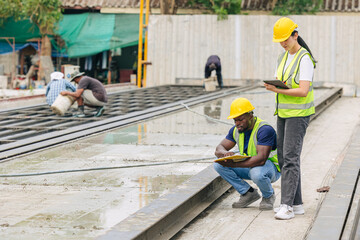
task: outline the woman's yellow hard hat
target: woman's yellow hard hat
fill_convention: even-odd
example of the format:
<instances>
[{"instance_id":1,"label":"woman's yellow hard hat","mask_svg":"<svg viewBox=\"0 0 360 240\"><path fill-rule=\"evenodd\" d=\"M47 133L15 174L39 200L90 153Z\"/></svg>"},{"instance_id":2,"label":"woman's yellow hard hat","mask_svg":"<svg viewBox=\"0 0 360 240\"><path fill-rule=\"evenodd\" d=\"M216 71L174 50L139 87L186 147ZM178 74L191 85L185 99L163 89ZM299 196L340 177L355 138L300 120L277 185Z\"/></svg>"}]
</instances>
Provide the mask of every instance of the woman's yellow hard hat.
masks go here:
<instances>
[{"instance_id":1,"label":"woman's yellow hard hat","mask_svg":"<svg viewBox=\"0 0 360 240\"><path fill-rule=\"evenodd\" d=\"M249 100L245 98L236 98L232 103L230 107L230 115L226 118L228 119L232 119L237 117L241 115L249 112L255 109L255 107L251 104Z\"/></svg>"},{"instance_id":2,"label":"woman's yellow hard hat","mask_svg":"<svg viewBox=\"0 0 360 240\"><path fill-rule=\"evenodd\" d=\"M273 30L273 42L282 42L286 40L290 37L292 33L298 26L297 24L293 22L290 18L285 17L281 17L275 24Z\"/></svg>"}]
</instances>

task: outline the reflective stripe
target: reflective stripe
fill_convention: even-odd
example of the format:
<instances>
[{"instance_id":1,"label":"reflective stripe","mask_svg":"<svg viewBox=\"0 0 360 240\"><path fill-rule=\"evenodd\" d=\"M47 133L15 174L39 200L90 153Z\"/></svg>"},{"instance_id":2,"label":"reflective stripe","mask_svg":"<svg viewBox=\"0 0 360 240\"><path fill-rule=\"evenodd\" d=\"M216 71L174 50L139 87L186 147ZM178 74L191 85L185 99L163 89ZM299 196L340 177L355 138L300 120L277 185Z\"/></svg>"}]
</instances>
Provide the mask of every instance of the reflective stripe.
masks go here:
<instances>
[{"instance_id":1,"label":"reflective stripe","mask_svg":"<svg viewBox=\"0 0 360 240\"><path fill-rule=\"evenodd\" d=\"M303 55L305 55L307 51L305 49L301 48L301 49L294 57L293 61L290 63L291 67L292 68L289 68L285 71L284 76L288 76L286 80L287 80L291 79L292 81L288 82L287 85L291 88L292 88L292 84L293 80L294 80L296 84L295 77L299 78L298 72L297 70L299 66L299 64ZM293 76L294 74L295 72L295 76ZM300 56L300 57L297 56L301 55Z\"/></svg>"},{"instance_id":2,"label":"reflective stripe","mask_svg":"<svg viewBox=\"0 0 360 240\"><path fill-rule=\"evenodd\" d=\"M277 156L277 151L276 150L272 150L270 153L268 158L271 158L275 156L276 154ZM278 165L278 164L277 163L277 165Z\"/></svg>"},{"instance_id":3,"label":"reflective stripe","mask_svg":"<svg viewBox=\"0 0 360 240\"><path fill-rule=\"evenodd\" d=\"M278 105L279 109L308 109L315 106L313 101L309 103L303 104L289 104L279 103Z\"/></svg>"},{"instance_id":4,"label":"reflective stripe","mask_svg":"<svg viewBox=\"0 0 360 240\"><path fill-rule=\"evenodd\" d=\"M257 137L257 133L259 128L265 125L268 125L265 121L261 121L259 124L257 129L256 130L256 134L253 134L253 141L255 145L255 148L258 144Z\"/></svg>"},{"instance_id":5,"label":"reflective stripe","mask_svg":"<svg viewBox=\"0 0 360 240\"><path fill-rule=\"evenodd\" d=\"M302 48L296 53L296 54L293 59L288 66L287 69L283 69L285 68L285 64L288 56L288 51L287 51L279 56L278 61L278 71L281 70L281 77L280 77L283 82L286 82L286 85L290 88L292 88L293 81L298 84L299 81L295 81L299 79L299 77L298 70L300 62L303 56L308 53L306 49ZM290 80L291 78L291 81L287 81ZM285 77L284 78L284 79L281 78Z\"/></svg>"}]
</instances>

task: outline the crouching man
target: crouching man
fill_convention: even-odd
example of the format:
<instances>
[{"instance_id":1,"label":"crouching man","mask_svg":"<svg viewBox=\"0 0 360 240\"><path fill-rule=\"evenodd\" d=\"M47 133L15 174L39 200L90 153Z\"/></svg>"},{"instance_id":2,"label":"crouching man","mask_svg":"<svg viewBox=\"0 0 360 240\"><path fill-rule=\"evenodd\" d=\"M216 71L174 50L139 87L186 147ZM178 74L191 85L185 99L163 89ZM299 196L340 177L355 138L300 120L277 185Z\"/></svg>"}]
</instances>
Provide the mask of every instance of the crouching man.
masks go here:
<instances>
[{"instance_id":1,"label":"crouching man","mask_svg":"<svg viewBox=\"0 0 360 240\"><path fill-rule=\"evenodd\" d=\"M94 116L99 118L104 113L105 109L104 105L107 103L108 99L106 91L104 87L100 81L96 79L87 76L83 76L84 72L81 73L76 70L71 76L71 82L73 81L77 83L78 85L76 92L62 91L60 94L64 96L68 95L74 97L78 104L79 114L75 115L78 117L85 117L84 106L85 105L89 107L96 108L96 112Z\"/></svg>"},{"instance_id":2,"label":"crouching man","mask_svg":"<svg viewBox=\"0 0 360 240\"><path fill-rule=\"evenodd\" d=\"M214 163L214 169L218 172L220 176L233 186L240 195L239 201L233 203L232 208L244 208L256 201L261 197L256 189L252 188L244 179L253 181L260 190L262 197L259 208L261 210L272 210L275 199L275 192L271 184L280 178L280 170L277 159L276 150L276 131L267 123L254 115L253 110L255 109L251 103L245 98L237 98L232 103L230 109L230 115L227 119L234 119L235 125L230 129L228 134L216 148L215 155L219 158L235 155L231 150L237 143L240 154L250 156L246 160L237 162L230 160L219 161Z\"/></svg>"}]
</instances>

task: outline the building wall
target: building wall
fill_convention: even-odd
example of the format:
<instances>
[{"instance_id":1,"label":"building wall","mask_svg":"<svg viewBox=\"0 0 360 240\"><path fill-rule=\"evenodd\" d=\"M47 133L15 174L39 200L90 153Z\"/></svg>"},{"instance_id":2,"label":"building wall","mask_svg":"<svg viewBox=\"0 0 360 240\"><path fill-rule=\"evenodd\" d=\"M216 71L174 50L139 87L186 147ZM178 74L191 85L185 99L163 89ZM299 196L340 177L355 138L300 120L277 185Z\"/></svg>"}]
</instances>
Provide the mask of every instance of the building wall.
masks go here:
<instances>
[{"instance_id":1,"label":"building wall","mask_svg":"<svg viewBox=\"0 0 360 240\"><path fill-rule=\"evenodd\" d=\"M277 56L283 51L279 43L272 43L272 33L273 25L280 16L260 15L232 15L226 20L218 21L216 15L151 15L149 20L148 47L148 59L153 65L148 65L146 86L169 84L174 84L177 78L188 79L203 79L205 62L209 55L216 54L221 58L223 77L226 83L230 79L266 79L273 78ZM360 33L360 18L355 15L318 16L310 15L290 16L299 26L299 35L306 41L318 63L316 68L314 81L318 83L323 82L335 85L340 84L355 86L360 86L360 76L358 72L358 66L360 62L360 50L357 39Z\"/></svg>"},{"instance_id":2,"label":"building wall","mask_svg":"<svg viewBox=\"0 0 360 240\"><path fill-rule=\"evenodd\" d=\"M11 54L1 54L0 57L0 64L3 65L4 74L6 75L10 75L10 74L13 70L14 62L17 63L19 57L17 52L14 57L13 53L9 53Z\"/></svg>"}]
</instances>

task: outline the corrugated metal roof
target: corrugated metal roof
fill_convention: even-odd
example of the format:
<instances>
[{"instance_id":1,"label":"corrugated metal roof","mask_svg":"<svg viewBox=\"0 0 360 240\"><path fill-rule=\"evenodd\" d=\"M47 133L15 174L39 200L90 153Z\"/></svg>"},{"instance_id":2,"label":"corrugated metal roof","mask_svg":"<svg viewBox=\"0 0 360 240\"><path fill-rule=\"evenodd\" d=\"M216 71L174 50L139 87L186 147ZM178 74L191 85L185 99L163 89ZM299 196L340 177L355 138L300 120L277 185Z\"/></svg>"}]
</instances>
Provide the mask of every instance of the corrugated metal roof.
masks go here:
<instances>
[{"instance_id":1,"label":"corrugated metal roof","mask_svg":"<svg viewBox=\"0 0 360 240\"><path fill-rule=\"evenodd\" d=\"M359 4L360 6L360 0L323 0L322 7L321 5L320 11L331 11L340 12L347 11L356 12L360 11ZM268 11L272 10L272 0L242 0L242 10L263 10Z\"/></svg>"},{"instance_id":2,"label":"corrugated metal roof","mask_svg":"<svg viewBox=\"0 0 360 240\"><path fill-rule=\"evenodd\" d=\"M242 8L242 10L255 10L270 11L272 8L272 0L242 0L241 6Z\"/></svg>"},{"instance_id":3,"label":"corrugated metal roof","mask_svg":"<svg viewBox=\"0 0 360 240\"><path fill-rule=\"evenodd\" d=\"M62 4L63 7L68 8L80 7L83 8L139 8L140 4L140 0L61 0ZM155 8L160 8L160 0L150 0L150 7ZM178 7L185 7L185 6L188 1L189 0L176 0ZM144 0L144 4L146 5L146 1Z\"/></svg>"},{"instance_id":4,"label":"corrugated metal roof","mask_svg":"<svg viewBox=\"0 0 360 240\"><path fill-rule=\"evenodd\" d=\"M65 8L125 8L139 8L140 4L140 0L61 0L63 4L61 5ZM356 12L360 11L360 0L323 0L323 3L321 7L320 11L341 12ZM248 10L261 11L272 11L273 0L242 0L242 10L244 11ZM188 4L189 0L176 0L178 8L191 8ZM150 0L150 8L160 8L160 0ZM199 9L199 5L192 8L196 9Z\"/></svg>"}]
</instances>

